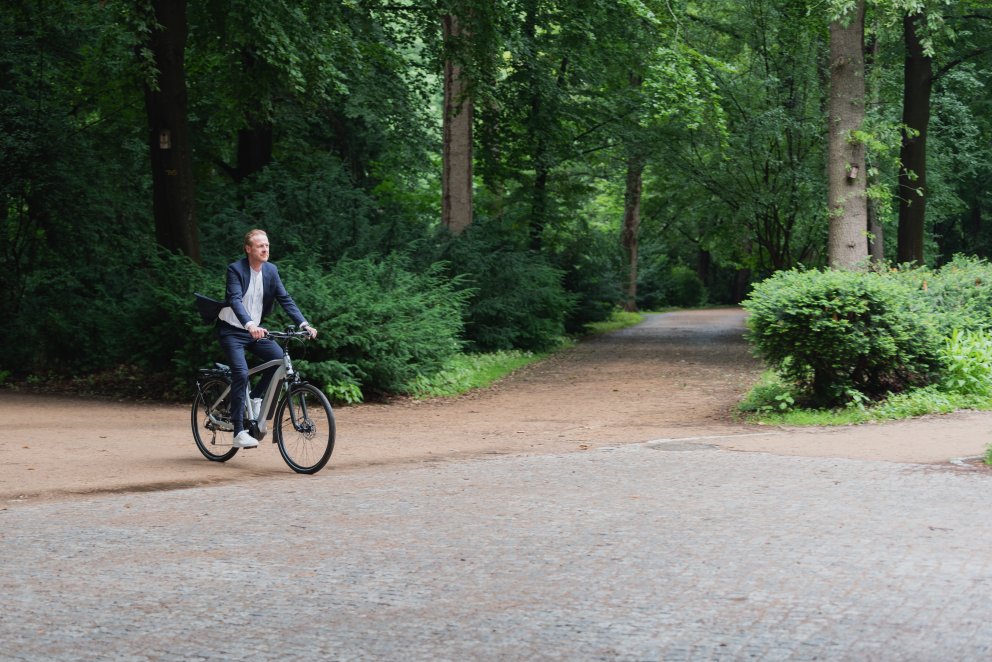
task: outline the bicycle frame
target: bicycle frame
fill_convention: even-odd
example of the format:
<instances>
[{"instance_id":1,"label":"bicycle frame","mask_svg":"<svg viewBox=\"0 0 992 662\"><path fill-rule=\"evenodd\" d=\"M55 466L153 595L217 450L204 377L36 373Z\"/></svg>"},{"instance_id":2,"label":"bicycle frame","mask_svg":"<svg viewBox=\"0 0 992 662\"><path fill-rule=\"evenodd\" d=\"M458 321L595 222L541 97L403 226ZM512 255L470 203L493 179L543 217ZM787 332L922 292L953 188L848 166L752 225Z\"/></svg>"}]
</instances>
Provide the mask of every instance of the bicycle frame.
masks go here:
<instances>
[{"instance_id":1,"label":"bicycle frame","mask_svg":"<svg viewBox=\"0 0 992 662\"><path fill-rule=\"evenodd\" d=\"M245 408L244 417L256 424L258 435L251 435L260 441L266 436L267 421L272 418L279 395L279 389L288 390L288 383L298 381L298 374L294 371L288 351L284 351L284 356L280 359L272 360L249 369L248 373L249 381L252 376L270 368L275 367L270 383L262 399L261 412L257 420L253 417L250 406L251 402L250 391L246 391ZM211 411L219 406L228 396L230 392L230 384L210 406ZM217 425L219 430L229 430L234 428L223 421L214 419L211 414L211 420ZM290 408L291 417L295 419L295 410ZM294 419L294 427L299 427Z\"/></svg>"}]
</instances>

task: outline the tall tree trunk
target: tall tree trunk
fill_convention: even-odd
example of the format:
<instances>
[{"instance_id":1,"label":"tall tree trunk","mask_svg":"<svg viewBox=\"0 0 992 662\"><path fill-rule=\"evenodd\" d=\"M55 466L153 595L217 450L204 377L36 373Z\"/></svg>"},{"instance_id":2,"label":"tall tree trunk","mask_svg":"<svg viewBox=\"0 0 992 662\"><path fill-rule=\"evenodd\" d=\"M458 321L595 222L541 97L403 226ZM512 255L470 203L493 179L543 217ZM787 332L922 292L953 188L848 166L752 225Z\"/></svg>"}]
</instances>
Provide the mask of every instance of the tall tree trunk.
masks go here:
<instances>
[{"instance_id":1,"label":"tall tree trunk","mask_svg":"<svg viewBox=\"0 0 992 662\"><path fill-rule=\"evenodd\" d=\"M903 122L907 129L902 141L900 156L901 164L899 179L898 263L913 262L923 265L923 249L926 203L926 142L930 111L930 103L933 75L931 58L925 55L917 30L924 16L921 12L913 16L906 16L903 21L905 49L903 114Z\"/></svg>"},{"instance_id":2,"label":"tall tree trunk","mask_svg":"<svg viewBox=\"0 0 992 662\"><path fill-rule=\"evenodd\" d=\"M250 109L246 113L246 126L238 131L237 141L237 162L234 174L235 181L240 182L261 170L271 163L273 154L273 124L263 113ZM247 80L255 80L261 77L261 67L258 58L246 47L241 58L243 71ZM254 104L256 108L267 102L268 92L263 92L260 99L252 95L250 103Z\"/></svg>"},{"instance_id":3,"label":"tall tree trunk","mask_svg":"<svg viewBox=\"0 0 992 662\"><path fill-rule=\"evenodd\" d=\"M868 205L868 222L867 226L868 238L868 251L872 263L881 264L885 262L884 247L884 228L878 216L876 205L873 201L869 200Z\"/></svg>"},{"instance_id":4,"label":"tall tree trunk","mask_svg":"<svg viewBox=\"0 0 992 662\"><path fill-rule=\"evenodd\" d=\"M472 183L473 140L472 136L473 104L469 96L463 69L452 56L449 49L444 65L443 159L442 190L442 224L457 236L472 223L473 210ZM457 16L447 15L443 18L443 36L449 47L452 40L458 40L465 35Z\"/></svg>"},{"instance_id":5,"label":"tall tree trunk","mask_svg":"<svg viewBox=\"0 0 992 662\"><path fill-rule=\"evenodd\" d=\"M857 0L855 7L846 16L830 24L830 77L828 170L830 214L828 252L829 262L832 267L853 268L862 264L867 258L867 246L864 234L867 224L866 182L864 147L860 141L852 140L852 132L862 128L865 110L864 47L864 0Z\"/></svg>"},{"instance_id":6,"label":"tall tree trunk","mask_svg":"<svg viewBox=\"0 0 992 662\"><path fill-rule=\"evenodd\" d=\"M644 158L640 156L631 156L628 160L628 165L624 203L624 214L621 241L625 255L627 271L626 296L623 307L625 311L637 311L636 297L637 293L638 258L640 214L642 191L642 178L645 162Z\"/></svg>"},{"instance_id":7,"label":"tall tree trunk","mask_svg":"<svg viewBox=\"0 0 992 662\"><path fill-rule=\"evenodd\" d=\"M157 85L145 84L145 101L149 125L149 142L153 190L153 209L158 243L169 250L185 254L196 262L200 261L199 241L194 206L194 185L187 113L187 96L184 65L184 51L187 35L186 0L151 0L156 21L160 25L151 31L148 44L158 72Z\"/></svg>"},{"instance_id":8,"label":"tall tree trunk","mask_svg":"<svg viewBox=\"0 0 992 662\"><path fill-rule=\"evenodd\" d=\"M885 262L884 245L884 227L878 213L878 203L870 197L867 201L867 239L868 253L872 264L881 265ZM877 36L873 36L865 51L865 63L866 75L878 66L879 40ZM866 94L873 106L879 106L881 102L881 92L878 76L869 75L868 79L872 82L870 89ZM866 154L866 185L869 189L879 184L879 179L877 173L873 173ZM877 35L879 31L877 23L873 32Z\"/></svg>"}]
</instances>

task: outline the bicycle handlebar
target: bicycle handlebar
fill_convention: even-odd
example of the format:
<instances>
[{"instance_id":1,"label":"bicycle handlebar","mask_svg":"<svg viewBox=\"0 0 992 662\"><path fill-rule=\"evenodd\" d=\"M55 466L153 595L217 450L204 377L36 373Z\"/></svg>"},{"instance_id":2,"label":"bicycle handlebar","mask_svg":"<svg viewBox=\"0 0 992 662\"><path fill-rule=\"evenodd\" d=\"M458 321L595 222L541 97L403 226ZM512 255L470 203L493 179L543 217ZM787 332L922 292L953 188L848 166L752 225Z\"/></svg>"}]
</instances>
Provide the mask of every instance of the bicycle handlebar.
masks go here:
<instances>
[{"instance_id":1,"label":"bicycle handlebar","mask_svg":"<svg viewBox=\"0 0 992 662\"><path fill-rule=\"evenodd\" d=\"M296 338L305 339L310 339L310 333L305 330L287 330L285 331L268 331L265 337L274 340L288 340Z\"/></svg>"}]
</instances>

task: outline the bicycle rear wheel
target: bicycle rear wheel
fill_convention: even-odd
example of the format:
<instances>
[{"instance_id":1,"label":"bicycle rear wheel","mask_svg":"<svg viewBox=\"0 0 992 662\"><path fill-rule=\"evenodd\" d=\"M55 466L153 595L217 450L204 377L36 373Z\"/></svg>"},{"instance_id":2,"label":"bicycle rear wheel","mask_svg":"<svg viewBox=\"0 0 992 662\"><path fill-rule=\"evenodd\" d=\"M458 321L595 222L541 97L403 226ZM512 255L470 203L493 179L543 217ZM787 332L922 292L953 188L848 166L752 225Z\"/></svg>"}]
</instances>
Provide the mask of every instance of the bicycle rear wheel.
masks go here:
<instances>
[{"instance_id":1,"label":"bicycle rear wheel","mask_svg":"<svg viewBox=\"0 0 992 662\"><path fill-rule=\"evenodd\" d=\"M331 406L325 395L311 384L300 384L291 387L287 395L280 402L274 419L274 433L281 455L290 468L299 473L311 474L315 473L325 466L331 456L335 440L335 421Z\"/></svg>"},{"instance_id":2,"label":"bicycle rear wheel","mask_svg":"<svg viewBox=\"0 0 992 662\"><path fill-rule=\"evenodd\" d=\"M231 435L233 428L231 424L229 395L221 400L221 397L230 386L226 380L215 378L201 383L192 406L191 421L194 439L200 452L211 461L224 462L233 457L239 449L231 446Z\"/></svg>"}]
</instances>

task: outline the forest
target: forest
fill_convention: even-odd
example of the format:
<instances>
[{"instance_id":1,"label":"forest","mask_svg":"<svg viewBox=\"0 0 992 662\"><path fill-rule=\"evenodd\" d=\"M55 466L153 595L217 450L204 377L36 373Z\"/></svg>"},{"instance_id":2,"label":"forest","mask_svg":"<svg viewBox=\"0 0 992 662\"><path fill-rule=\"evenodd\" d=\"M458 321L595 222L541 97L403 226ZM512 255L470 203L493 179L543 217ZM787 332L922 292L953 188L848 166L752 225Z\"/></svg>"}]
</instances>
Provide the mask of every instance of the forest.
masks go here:
<instances>
[{"instance_id":1,"label":"forest","mask_svg":"<svg viewBox=\"0 0 992 662\"><path fill-rule=\"evenodd\" d=\"M242 236L253 227L267 230L284 283L321 334L303 364L331 395L348 401L406 391L458 353L545 349L616 310L741 303L759 282L791 269L911 264L937 270L962 253L982 259L992 254L992 76L992 2L985 0L204 0L7 0L0 17L0 381L118 374L162 391L181 390L195 368L217 358L216 339L193 309L193 292L222 297L225 265L243 255Z\"/></svg>"}]
</instances>

